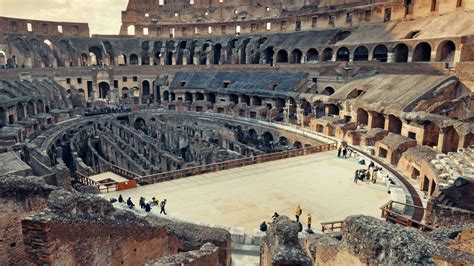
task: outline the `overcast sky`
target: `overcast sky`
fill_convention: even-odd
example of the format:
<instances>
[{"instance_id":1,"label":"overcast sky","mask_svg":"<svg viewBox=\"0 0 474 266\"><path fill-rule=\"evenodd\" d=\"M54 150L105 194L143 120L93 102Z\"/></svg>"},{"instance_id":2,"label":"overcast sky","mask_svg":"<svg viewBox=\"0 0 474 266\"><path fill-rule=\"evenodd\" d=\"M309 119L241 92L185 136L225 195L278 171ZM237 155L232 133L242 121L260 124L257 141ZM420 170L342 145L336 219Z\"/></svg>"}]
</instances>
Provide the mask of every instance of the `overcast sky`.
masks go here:
<instances>
[{"instance_id":1,"label":"overcast sky","mask_svg":"<svg viewBox=\"0 0 474 266\"><path fill-rule=\"evenodd\" d=\"M81 22L89 23L90 30L91 34L118 34L121 23L121 11L125 10L129 0L0 0L0 16L25 18L41 20Z\"/></svg>"}]
</instances>

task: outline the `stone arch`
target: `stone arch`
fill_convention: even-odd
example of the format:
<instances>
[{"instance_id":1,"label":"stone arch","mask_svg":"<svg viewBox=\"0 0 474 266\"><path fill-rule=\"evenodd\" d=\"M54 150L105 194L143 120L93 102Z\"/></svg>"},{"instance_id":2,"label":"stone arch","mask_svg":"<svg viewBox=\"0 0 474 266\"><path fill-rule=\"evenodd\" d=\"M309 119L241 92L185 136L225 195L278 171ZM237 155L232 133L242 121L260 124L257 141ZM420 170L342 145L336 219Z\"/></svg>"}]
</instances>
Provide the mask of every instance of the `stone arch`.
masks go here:
<instances>
[{"instance_id":1,"label":"stone arch","mask_svg":"<svg viewBox=\"0 0 474 266\"><path fill-rule=\"evenodd\" d=\"M448 40L441 42L438 46L437 53L436 51L437 57L437 61L446 62L454 62L455 58L455 56L456 46L454 42L449 40Z\"/></svg>"},{"instance_id":2,"label":"stone arch","mask_svg":"<svg viewBox=\"0 0 474 266\"><path fill-rule=\"evenodd\" d=\"M102 65L103 60L102 53L102 49L101 49L97 46L93 46L89 48L89 54L91 58L91 64L94 65Z\"/></svg>"},{"instance_id":3,"label":"stone arch","mask_svg":"<svg viewBox=\"0 0 474 266\"><path fill-rule=\"evenodd\" d=\"M299 141L295 141L293 144L293 148L296 149L302 149L303 146L301 142Z\"/></svg>"},{"instance_id":4,"label":"stone arch","mask_svg":"<svg viewBox=\"0 0 474 266\"><path fill-rule=\"evenodd\" d=\"M248 130L247 138L249 143L254 144L254 145L257 144L258 139L258 135L256 130L252 128Z\"/></svg>"},{"instance_id":5,"label":"stone arch","mask_svg":"<svg viewBox=\"0 0 474 266\"><path fill-rule=\"evenodd\" d=\"M317 50L313 48L312 48L308 50L306 54L306 61L309 63L314 63L318 61L319 61L319 54Z\"/></svg>"},{"instance_id":6,"label":"stone arch","mask_svg":"<svg viewBox=\"0 0 474 266\"><path fill-rule=\"evenodd\" d=\"M127 28L127 35L135 35L135 26L133 25L129 25Z\"/></svg>"},{"instance_id":7,"label":"stone arch","mask_svg":"<svg viewBox=\"0 0 474 266\"><path fill-rule=\"evenodd\" d=\"M121 66L127 65L127 58L125 54L119 54L117 59L117 63L120 67Z\"/></svg>"},{"instance_id":8,"label":"stone arch","mask_svg":"<svg viewBox=\"0 0 474 266\"><path fill-rule=\"evenodd\" d=\"M150 65L150 56L148 52L143 52L141 58L141 65Z\"/></svg>"},{"instance_id":9,"label":"stone arch","mask_svg":"<svg viewBox=\"0 0 474 266\"><path fill-rule=\"evenodd\" d=\"M240 48L240 58L239 63L242 64L246 64L247 60L247 47L251 39L249 37L242 42L242 44Z\"/></svg>"},{"instance_id":10,"label":"stone arch","mask_svg":"<svg viewBox=\"0 0 474 266\"><path fill-rule=\"evenodd\" d=\"M36 104L36 112L37 114L42 113L46 112L45 111L45 107L44 103L41 99L37 101Z\"/></svg>"},{"instance_id":11,"label":"stone arch","mask_svg":"<svg viewBox=\"0 0 474 266\"><path fill-rule=\"evenodd\" d=\"M302 51L298 49L294 49L291 53L290 62L292 64L300 64L302 59L302 55L303 55Z\"/></svg>"},{"instance_id":12,"label":"stone arch","mask_svg":"<svg viewBox=\"0 0 474 266\"><path fill-rule=\"evenodd\" d=\"M184 52L186 48L187 42L188 41L182 40L184 41L180 41L178 44L176 55L176 65L183 65L184 63ZM190 60L185 61L188 63L189 61Z\"/></svg>"},{"instance_id":13,"label":"stone arch","mask_svg":"<svg viewBox=\"0 0 474 266\"><path fill-rule=\"evenodd\" d=\"M30 117L35 115L36 113L36 109L34 103L32 101L28 101L26 106L27 114Z\"/></svg>"},{"instance_id":14,"label":"stone arch","mask_svg":"<svg viewBox=\"0 0 474 266\"><path fill-rule=\"evenodd\" d=\"M434 147L438 145L439 136L440 132L440 129L437 124L433 123L434 122L429 121L425 126L423 142L423 145L428 145L426 146Z\"/></svg>"},{"instance_id":15,"label":"stone arch","mask_svg":"<svg viewBox=\"0 0 474 266\"><path fill-rule=\"evenodd\" d=\"M136 54L131 54L130 57L130 65L138 65L139 61L138 63L139 59L138 61L138 55Z\"/></svg>"},{"instance_id":16,"label":"stone arch","mask_svg":"<svg viewBox=\"0 0 474 266\"><path fill-rule=\"evenodd\" d=\"M301 107L303 110L303 115L306 116L312 113L312 108L310 103L305 99L301 99Z\"/></svg>"},{"instance_id":17,"label":"stone arch","mask_svg":"<svg viewBox=\"0 0 474 266\"><path fill-rule=\"evenodd\" d=\"M217 64L216 65L220 63L221 56L222 52L222 45L219 43L218 43L214 45L213 50L213 64Z\"/></svg>"},{"instance_id":18,"label":"stone arch","mask_svg":"<svg viewBox=\"0 0 474 266\"><path fill-rule=\"evenodd\" d=\"M389 118L388 131L390 132L398 134L401 134L402 125L402 121L397 117L393 115L389 115L388 120Z\"/></svg>"},{"instance_id":19,"label":"stone arch","mask_svg":"<svg viewBox=\"0 0 474 266\"><path fill-rule=\"evenodd\" d=\"M274 139L273 135L269 132L267 131L262 134L262 145L264 149L273 149L274 143L273 144Z\"/></svg>"},{"instance_id":20,"label":"stone arch","mask_svg":"<svg viewBox=\"0 0 474 266\"><path fill-rule=\"evenodd\" d=\"M244 103L248 106L250 106L250 97L247 95L243 94L242 96L241 94L241 103Z\"/></svg>"},{"instance_id":21,"label":"stone arch","mask_svg":"<svg viewBox=\"0 0 474 266\"><path fill-rule=\"evenodd\" d=\"M369 56L369 52L367 48L364 46L360 46L356 48L354 52L354 61L367 61Z\"/></svg>"},{"instance_id":22,"label":"stone arch","mask_svg":"<svg viewBox=\"0 0 474 266\"><path fill-rule=\"evenodd\" d=\"M18 103L16 106L17 120L18 121L19 121L23 120L26 116L24 105L22 103Z\"/></svg>"},{"instance_id":23,"label":"stone arch","mask_svg":"<svg viewBox=\"0 0 474 266\"><path fill-rule=\"evenodd\" d=\"M164 91L163 94L163 101L169 102L170 100L170 98L169 91Z\"/></svg>"},{"instance_id":24,"label":"stone arch","mask_svg":"<svg viewBox=\"0 0 474 266\"><path fill-rule=\"evenodd\" d=\"M238 95L236 94L230 94L229 97L229 101L235 103L233 104L237 105L239 101L238 100Z\"/></svg>"},{"instance_id":25,"label":"stone arch","mask_svg":"<svg viewBox=\"0 0 474 266\"><path fill-rule=\"evenodd\" d=\"M236 47L236 42L239 40L235 38L232 38L227 45L227 62L230 64L234 63L233 62L232 58L233 56L234 50Z\"/></svg>"},{"instance_id":26,"label":"stone arch","mask_svg":"<svg viewBox=\"0 0 474 266\"><path fill-rule=\"evenodd\" d=\"M333 49L328 47L323 50L321 61L325 62L327 61L331 61L333 56Z\"/></svg>"},{"instance_id":27,"label":"stone arch","mask_svg":"<svg viewBox=\"0 0 474 266\"><path fill-rule=\"evenodd\" d=\"M285 136L281 136L279 139L279 145L284 146L288 146L289 142L287 138Z\"/></svg>"},{"instance_id":28,"label":"stone arch","mask_svg":"<svg viewBox=\"0 0 474 266\"><path fill-rule=\"evenodd\" d=\"M431 58L431 46L426 42L420 42L415 48L413 54L413 61L416 62L429 62Z\"/></svg>"},{"instance_id":29,"label":"stone arch","mask_svg":"<svg viewBox=\"0 0 474 266\"><path fill-rule=\"evenodd\" d=\"M0 128L8 124L7 123L6 119L7 113L4 107L0 107Z\"/></svg>"},{"instance_id":30,"label":"stone arch","mask_svg":"<svg viewBox=\"0 0 474 266\"><path fill-rule=\"evenodd\" d=\"M350 52L348 48L346 47L342 47L338 49L336 55L336 61L349 61L350 57Z\"/></svg>"},{"instance_id":31,"label":"stone arch","mask_svg":"<svg viewBox=\"0 0 474 266\"><path fill-rule=\"evenodd\" d=\"M321 93L323 95L332 95L335 91L333 87L329 86L325 88L324 89Z\"/></svg>"},{"instance_id":32,"label":"stone arch","mask_svg":"<svg viewBox=\"0 0 474 266\"><path fill-rule=\"evenodd\" d=\"M388 58L388 49L386 45L380 44L375 47L373 51L373 60L376 60L380 62L387 62Z\"/></svg>"},{"instance_id":33,"label":"stone arch","mask_svg":"<svg viewBox=\"0 0 474 266\"><path fill-rule=\"evenodd\" d=\"M375 112L371 112L372 116L371 121L372 121L371 126L373 128L379 128L384 129L385 123L385 116L381 113Z\"/></svg>"},{"instance_id":34,"label":"stone arch","mask_svg":"<svg viewBox=\"0 0 474 266\"><path fill-rule=\"evenodd\" d=\"M286 50L282 49L280 50L279 50L276 56L276 62L279 63L288 63L288 52Z\"/></svg>"},{"instance_id":35,"label":"stone arch","mask_svg":"<svg viewBox=\"0 0 474 266\"><path fill-rule=\"evenodd\" d=\"M402 43L400 43L395 46L392 51L394 55L394 61L398 63L404 63L408 62L409 49L408 46Z\"/></svg>"},{"instance_id":36,"label":"stone arch","mask_svg":"<svg viewBox=\"0 0 474 266\"><path fill-rule=\"evenodd\" d=\"M279 113L283 113L285 105L285 100L282 98L277 98L273 101L275 101L275 107L278 111Z\"/></svg>"},{"instance_id":37,"label":"stone arch","mask_svg":"<svg viewBox=\"0 0 474 266\"><path fill-rule=\"evenodd\" d=\"M211 48L211 45L210 44L206 42L202 47L199 59L200 59L199 62L200 65L206 65L207 63L208 55L208 51L207 51L210 46Z\"/></svg>"},{"instance_id":38,"label":"stone arch","mask_svg":"<svg viewBox=\"0 0 474 266\"><path fill-rule=\"evenodd\" d=\"M122 90L122 99L127 99L129 95L129 91L128 87L123 87Z\"/></svg>"},{"instance_id":39,"label":"stone arch","mask_svg":"<svg viewBox=\"0 0 474 266\"><path fill-rule=\"evenodd\" d=\"M3 66L7 64L7 57L6 53L2 50L0 50L0 66Z\"/></svg>"},{"instance_id":40,"label":"stone arch","mask_svg":"<svg viewBox=\"0 0 474 266\"><path fill-rule=\"evenodd\" d=\"M134 124L134 128L137 130L142 130L146 128L146 123L144 119L140 117L139 117L135 119Z\"/></svg>"},{"instance_id":41,"label":"stone arch","mask_svg":"<svg viewBox=\"0 0 474 266\"><path fill-rule=\"evenodd\" d=\"M106 82L101 82L97 85L99 85L99 98L106 99L104 98L108 98L110 91L110 85Z\"/></svg>"},{"instance_id":42,"label":"stone arch","mask_svg":"<svg viewBox=\"0 0 474 266\"><path fill-rule=\"evenodd\" d=\"M88 65L88 58L87 54L83 54L85 53L81 54L80 59L80 65L83 66L83 67Z\"/></svg>"},{"instance_id":43,"label":"stone arch","mask_svg":"<svg viewBox=\"0 0 474 266\"><path fill-rule=\"evenodd\" d=\"M360 107L357 111L357 123L363 125L368 125L368 112L361 108Z\"/></svg>"},{"instance_id":44,"label":"stone arch","mask_svg":"<svg viewBox=\"0 0 474 266\"><path fill-rule=\"evenodd\" d=\"M273 63L274 51L273 47L267 47L264 51L264 55L266 62L266 63L271 65Z\"/></svg>"},{"instance_id":45,"label":"stone arch","mask_svg":"<svg viewBox=\"0 0 474 266\"><path fill-rule=\"evenodd\" d=\"M149 96L150 94L150 82L147 80L143 80L142 83L142 95L145 96Z\"/></svg>"},{"instance_id":46,"label":"stone arch","mask_svg":"<svg viewBox=\"0 0 474 266\"><path fill-rule=\"evenodd\" d=\"M460 138L458 133L455 128L451 126L448 130L444 132L444 135L442 147L441 151L444 153L453 152L457 152L458 147Z\"/></svg>"}]
</instances>

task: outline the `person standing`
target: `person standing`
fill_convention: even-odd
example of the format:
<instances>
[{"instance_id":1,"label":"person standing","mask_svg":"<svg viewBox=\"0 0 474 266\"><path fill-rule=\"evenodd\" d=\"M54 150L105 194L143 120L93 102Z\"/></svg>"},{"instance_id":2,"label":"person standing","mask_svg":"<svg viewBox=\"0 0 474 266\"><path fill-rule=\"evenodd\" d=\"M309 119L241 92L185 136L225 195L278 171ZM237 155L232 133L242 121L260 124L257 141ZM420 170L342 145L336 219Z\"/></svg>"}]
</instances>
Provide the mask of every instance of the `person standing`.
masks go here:
<instances>
[{"instance_id":1,"label":"person standing","mask_svg":"<svg viewBox=\"0 0 474 266\"><path fill-rule=\"evenodd\" d=\"M357 182L359 178L359 170L358 168L355 172L354 179L354 183L358 183Z\"/></svg>"},{"instance_id":2,"label":"person standing","mask_svg":"<svg viewBox=\"0 0 474 266\"><path fill-rule=\"evenodd\" d=\"M300 217L302 213L302 208L301 210L300 205L299 205L295 208L295 212L296 222L299 222L299 217Z\"/></svg>"},{"instance_id":3,"label":"person standing","mask_svg":"<svg viewBox=\"0 0 474 266\"><path fill-rule=\"evenodd\" d=\"M308 213L307 216L307 222L308 230L312 230L311 229L312 218L310 213Z\"/></svg>"},{"instance_id":4,"label":"person standing","mask_svg":"<svg viewBox=\"0 0 474 266\"><path fill-rule=\"evenodd\" d=\"M160 214L164 213L162 214L167 215L165 210L165 206L167 201L165 198L160 204L160 209L161 207Z\"/></svg>"},{"instance_id":5,"label":"person standing","mask_svg":"<svg viewBox=\"0 0 474 266\"><path fill-rule=\"evenodd\" d=\"M337 157L340 158L341 156L342 147L340 146L339 146L337 154Z\"/></svg>"},{"instance_id":6,"label":"person standing","mask_svg":"<svg viewBox=\"0 0 474 266\"><path fill-rule=\"evenodd\" d=\"M141 197L140 196L139 204L141 209L145 209L145 204L146 206L145 202L145 198Z\"/></svg>"},{"instance_id":7,"label":"person standing","mask_svg":"<svg viewBox=\"0 0 474 266\"><path fill-rule=\"evenodd\" d=\"M120 194L118 198L118 202L121 203L125 202L124 201L122 195Z\"/></svg>"}]
</instances>

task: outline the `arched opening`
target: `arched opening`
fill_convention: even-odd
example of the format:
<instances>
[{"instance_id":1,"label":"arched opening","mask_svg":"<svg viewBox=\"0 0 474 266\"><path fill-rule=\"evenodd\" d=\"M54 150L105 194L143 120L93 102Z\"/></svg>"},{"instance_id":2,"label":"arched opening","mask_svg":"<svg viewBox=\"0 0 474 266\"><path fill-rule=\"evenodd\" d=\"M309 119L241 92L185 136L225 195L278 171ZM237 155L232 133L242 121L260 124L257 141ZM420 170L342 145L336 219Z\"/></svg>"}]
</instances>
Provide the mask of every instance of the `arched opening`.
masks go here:
<instances>
[{"instance_id":1,"label":"arched opening","mask_svg":"<svg viewBox=\"0 0 474 266\"><path fill-rule=\"evenodd\" d=\"M6 114L5 108L1 107L0 108L0 128L6 125L7 123L6 118L5 120Z\"/></svg>"},{"instance_id":2,"label":"arched opening","mask_svg":"<svg viewBox=\"0 0 474 266\"><path fill-rule=\"evenodd\" d=\"M83 67L88 65L88 56L85 54L81 54L80 61L81 66L83 66Z\"/></svg>"},{"instance_id":3,"label":"arched opening","mask_svg":"<svg viewBox=\"0 0 474 266\"><path fill-rule=\"evenodd\" d=\"M126 55L122 54L119 54L117 60L117 62L119 66L123 66L127 65L127 60Z\"/></svg>"},{"instance_id":4,"label":"arched opening","mask_svg":"<svg viewBox=\"0 0 474 266\"><path fill-rule=\"evenodd\" d=\"M0 66L3 66L7 64L7 57L5 52L1 50L0 51Z\"/></svg>"},{"instance_id":5,"label":"arched opening","mask_svg":"<svg viewBox=\"0 0 474 266\"><path fill-rule=\"evenodd\" d=\"M138 65L138 56L135 54L131 54L130 57L130 65Z\"/></svg>"},{"instance_id":6,"label":"arched opening","mask_svg":"<svg viewBox=\"0 0 474 266\"><path fill-rule=\"evenodd\" d=\"M146 128L146 124L144 119L142 118L137 118L134 123L134 128L137 130L144 130Z\"/></svg>"},{"instance_id":7,"label":"arched opening","mask_svg":"<svg viewBox=\"0 0 474 266\"><path fill-rule=\"evenodd\" d=\"M327 104L326 106L327 112L327 116L339 116L340 110L340 108L335 104Z\"/></svg>"},{"instance_id":8,"label":"arched opening","mask_svg":"<svg viewBox=\"0 0 474 266\"><path fill-rule=\"evenodd\" d=\"M408 60L408 56L409 50L407 45L403 44L399 44L395 46L393 50L395 62L400 63L406 63Z\"/></svg>"},{"instance_id":9,"label":"arched opening","mask_svg":"<svg viewBox=\"0 0 474 266\"><path fill-rule=\"evenodd\" d=\"M323 50L322 56L322 60L323 62L330 61L332 60L333 54L333 49L331 48L327 48Z\"/></svg>"},{"instance_id":10,"label":"arched opening","mask_svg":"<svg viewBox=\"0 0 474 266\"><path fill-rule=\"evenodd\" d=\"M9 124L14 124L15 123L15 119L14 115L9 115L8 118Z\"/></svg>"},{"instance_id":11,"label":"arched opening","mask_svg":"<svg viewBox=\"0 0 474 266\"><path fill-rule=\"evenodd\" d=\"M313 48L307 51L306 58L307 63L316 63L319 59L319 54L317 50Z\"/></svg>"},{"instance_id":12,"label":"arched opening","mask_svg":"<svg viewBox=\"0 0 474 266\"><path fill-rule=\"evenodd\" d=\"M273 47L267 47L264 51L264 56L267 64L268 64L272 65L273 63L274 52Z\"/></svg>"},{"instance_id":13,"label":"arched opening","mask_svg":"<svg viewBox=\"0 0 474 266\"><path fill-rule=\"evenodd\" d=\"M278 51L276 61L277 59L277 63L288 63L288 55L287 51L283 49Z\"/></svg>"},{"instance_id":14,"label":"arched opening","mask_svg":"<svg viewBox=\"0 0 474 266\"><path fill-rule=\"evenodd\" d=\"M336 61L349 61L350 53L349 49L345 47L342 47L337 51L336 56Z\"/></svg>"},{"instance_id":15,"label":"arched opening","mask_svg":"<svg viewBox=\"0 0 474 266\"><path fill-rule=\"evenodd\" d=\"M273 139L274 141L273 136L272 134L268 132L264 132L262 136L262 145L265 150L273 150L274 146Z\"/></svg>"},{"instance_id":16,"label":"arched opening","mask_svg":"<svg viewBox=\"0 0 474 266\"><path fill-rule=\"evenodd\" d=\"M173 52L172 51L168 51L166 54L165 63L165 65L172 65Z\"/></svg>"},{"instance_id":17,"label":"arched opening","mask_svg":"<svg viewBox=\"0 0 474 266\"><path fill-rule=\"evenodd\" d=\"M204 101L204 94L200 92L198 92L195 94L196 100L197 101Z\"/></svg>"},{"instance_id":18,"label":"arched opening","mask_svg":"<svg viewBox=\"0 0 474 266\"><path fill-rule=\"evenodd\" d=\"M385 123L385 118L383 114L376 112L372 112L372 120L371 127L374 128L379 128L384 129Z\"/></svg>"},{"instance_id":19,"label":"arched opening","mask_svg":"<svg viewBox=\"0 0 474 266\"><path fill-rule=\"evenodd\" d=\"M207 101L213 104L216 103L216 97L214 93L208 93L206 94L207 98Z\"/></svg>"},{"instance_id":20,"label":"arched opening","mask_svg":"<svg viewBox=\"0 0 474 266\"><path fill-rule=\"evenodd\" d=\"M246 104L248 106L250 106L250 97L247 95L241 95L241 101L239 102Z\"/></svg>"},{"instance_id":21,"label":"arched opening","mask_svg":"<svg viewBox=\"0 0 474 266\"><path fill-rule=\"evenodd\" d=\"M19 103L16 105L17 119L19 121L20 121L24 119L26 115L25 113L25 109L23 104Z\"/></svg>"},{"instance_id":22,"label":"arched opening","mask_svg":"<svg viewBox=\"0 0 474 266\"><path fill-rule=\"evenodd\" d=\"M368 125L368 112L360 108L357 111L357 123L361 125Z\"/></svg>"},{"instance_id":23,"label":"arched opening","mask_svg":"<svg viewBox=\"0 0 474 266\"><path fill-rule=\"evenodd\" d=\"M148 80L144 80L142 83L142 92L143 96L147 96L150 95L150 84Z\"/></svg>"},{"instance_id":24,"label":"arched opening","mask_svg":"<svg viewBox=\"0 0 474 266\"><path fill-rule=\"evenodd\" d=\"M110 90L110 85L106 82L100 82L99 85L99 98L103 99L108 98Z\"/></svg>"},{"instance_id":25,"label":"arched opening","mask_svg":"<svg viewBox=\"0 0 474 266\"><path fill-rule=\"evenodd\" d=\"M102 65L102 51L99 47L95 46L93 46L89 48L89 54L91 58L91 64L94 65Z\"/></svg>"},{"instance_id":26,"label":"arched opening","mask_svg":"<svg viewBox=\"0 0 474 266\"><path fill-rule=\"evenodd\" d=\"M306 116L312 113L312 109L311 105L306 99L302 99L301 102L301 107L303 110L303 115Z\"/></svg>"},{"instance_id":27,"label":"arched opening","mask_svg":"<svg viewBox=\"0 0 474 266\"><path fill-rule=\"evenodd\" d=\"M251 129L248 131L248 135L247 140L249 144L251 144L256 145L258 140L258 136L256 131L255 129Z\"/></svg>"},{"instance_id":28,"label":"arched opening","mask_svg":"<svg viewBox=\"0 0 474 266\"><path fill-rule=\"evenodd\" d=\"M431 57L431 47L428 43L424 42L422 42L415 47L413 55L413 61L416 62L429 62Z\"/></svg>"},{"instance_id":29,"label":"arched opening","mask_svg":"<svg viewBox=\"0 0 474 266\"><path fill-rule=\"evenodd\" d=\"M202 47L202 49L200 55L200 64L202 65L206 65L207 63L208 53L208 49L210 46L210 44L209 43L205 43Z\"/></svg>"},{"instance_id":30,"label":"arched opening","mask_svg":"<svg viewBox=\"0 0 474 266\"><path fill-rule=\"evenodd\" d=\"M278 141L279 145L286 147L287 145L288 147L289 142L287 138L283 136L282 135L279 139L279 143Z\"/></svg>"},{"instance_id":31,"label":"arched opening","mask_svg":"<svg viewBox=\"0 0 474 266\"><path fill-rule=\"evenodd\" d=\"M140 97L140 88L137 87L133 87L132 91L133 97L138 98Z\"/></svg>"},{"instance_id":32,"label":"arched opening","mask_svg":"<svg viewBox=\"0 0 474 266\"><path fill-rule=\"evenodd\" d=\"M218 43L219 44L214 45L213 52L214 53L213 56L213 64L217 64L216 65L220 63L222 47L222 45Z\"/></svg>"},{"instance_id":33,"label":"arched opening","mask_svg":"<svg viewBox=\"0 0 474 266\"><path fill-rule=\"evenodd\" d=\"M374 48L373 53L373 60L376 60L380 62L387 62L388 56L388 48L384 45L378 45Z\"/></svg>"},{"instance_id":34,"label":"arched opening","mask_svg":"<svg viewBox=\"0 0 474 266\"><path fill-rule=\"evenodd\" d=\"M255 106L260 106L262 105L262 101L260 97L256 96L253 96L252 99L252 105Z\"/></svg>"},{"instance_id":35,"label":"arched opening","mask_svg":"<svg viewBox=\"0 0 474 266\"><path fill-rule=\"evenodd\" d=\"M32 101L28 101L27 104L27 115L30 117L35 115L35 111L36 111L34 104Z\"/></svg>"},{"instance_id":36,"label":"arched opening","mask_svg":"<svg viewBox=\"0 0 474 266\"><path fill-rule=\"evenodd\" d=\"M193 98L191 93L189 92L185 92L184 99L186 103L191 103L193 102Z\"/></svg>"},{"instance_id":37,"label":"arched opening","mask_svg":"<svg viewBox=\"0 0 474 266\"><path fill-rule=\"evenodd\" d=\"M455 53L456 47L453 41L445 41L438 46L437 56L438 60L436 61L447 62L454 62Z\"/></svg>"},{"instance_id":38,"label":"arched opening","mask_svg":"<svg viewBox=\"0 0 474 266\"><path fill-rule=\"evenodd\" d=\"M238 95L234 94L230 94L229 97L229 101L234 103L235 105L238 104Z\"/></svg>"},{"instance_id":39,"label":"arched opening","mask_svg":"<svg viewBox=\"0 0 474 266\"><path fill-rule=\"evenodd\" d=\"M325 88L324 89L320 94L325 95L331 95L335 92L334 88L333 88L329 86Z\"/></svg>"},{"instance_id":40,"label":"arched opening","mask_svg":"<svg viewBox=\"0 0 474 266\"><path fill-rule=\"evenodd\" d=\"M169 96L169 91L164 91L163 94L163 101L168 102L169 102L170 98L169 100L170 96L169 98L170 94Z\"/></svg>"},{"instance_id":41,"label":"arched opening","mask_svg":"<svg viewBox=\"0 0 474 266\"><path fill-rule=\"evenodd\" d=\"M296 149L302 149L303 146L302 146L301 142L297 141L296 140L293 144L293 148Z\"/></svg>"},{"instance_id":42,"label":"arched opening","mask_svg":"<svg viewBox=\"0 0 474 266\"><path fill-rule=\"evenodd\" d=\"M127 34L130 35L135 35L135 26L133 25L131 25L127 27Z\"/></svg>"},{"instance_id":43,"label":"arched opening","mask_svg":"<svg viewBox=\"0 0 474 266\"><path fill-rule=\"evenodd\" d=\"M434 147L438 145L439 136L440 130L438 126L434 123L432 122L428 122L425 126L424 136L423 141L423 145L428 145L426 146Z\"/></svg>"},{"instance_id":44,"label":"arched opening","mask_svg":"<svg viewBox=\"0 0 474 266\"><path fill-rule=\"evenodd\" d=\"M367 61L368 59L369 53L367 48L363 46L359 46L354 52L354 61Z\"/></svg>"},{"instance_id":45,"label":"arched opening","mask_svg":"<svg viewBox=\"0 0 474 266\"><path fill-rule=\"evenodd\" d=\"M146 53L144 52L141 57L142 61L141 60L141 65L150 65L150 57L148 53L146 51Z\"/></svg>"},{"instance_id":46,"label":"arched opening","mask_svg":"<svg viewBox=\"0 0 474 266\"><path fill-rule=\"evenodd\" d=\"M242 44L240 48L240 58L239 63L242 64L246 64L247 62L247 48L248 44L250 41L250 39L247 39L243 41Z\"/></svg>"},{"instance_id":47,"label":"arched opening","mask_svg":"<svg viewBox=\"0 0 474 266\"><path fill-rule=\"evenodd\" d=\"M285 105L285 100L282 98L278 98L274 100L275 102L275 108L277 109L279 113L283 113Z\"/></svg>"},{"instance_id":48,"label":"arched opening","mask_svg":"<svg viewBox=\"0 0 474 266\"><path fill-rule=\"evenodd\" d=\"M235 62L236 63L238 63L238 59L237 58L237 62L233 61L233 56L236 46L237 39L232 39L227 45L227 63L231 64Z\"/></svg>"},{"instance_id":49,"label":"arched opening","mask_svg":"<svg viewBox=\"0 0 474 266\"><path fill-rule=\"evenodd\" d=\"M389 115L388 119L389 119L388 131L393 133L400 134L401 134L402 122L399 118L393 115Z\"/></svg>"},{"instance_id":50,"label":"arched opening","mask_svg":"<svg viewBox=\"0 0 474 266\"><path fill-rule=\"evenodd\" d=\"M42 100L38 100L36 104L36 109L37 113L36 111L37 114L44 113L45 111L45 109L44 104Z\"/></svg>"},{"instance_id":51,"label":"arched opening","mask_svg":"<svg viewBox=\"0 0 474 266\"><path fill-rule=\"evenodd\" d=\"M457 152L457 150L459 143L459 135L454 127L451 127L444 135L442 151L444 153L453 152Z\"/></svg>"},{"instance_id":52,"label":"arched opening","mask_svg":"<svg viewBox=\"0 0 474 266\"><path fill-rule=\"evenodd\" d=\"M294 49L291 54L291 58L290 63L293 64L300 64L302 59L302 51L298 49Z\"/></svg>"},{"instance_id":53,"label":"arched opening","mask_svg":"<svg viewBox=\"0 0 474 266\"><path fill-rule=\"evenodd\" d=\"M129 89L127 87L123 87L122 90L122 99L127 99L129 95Z\"/></svg>"}]
</instances>

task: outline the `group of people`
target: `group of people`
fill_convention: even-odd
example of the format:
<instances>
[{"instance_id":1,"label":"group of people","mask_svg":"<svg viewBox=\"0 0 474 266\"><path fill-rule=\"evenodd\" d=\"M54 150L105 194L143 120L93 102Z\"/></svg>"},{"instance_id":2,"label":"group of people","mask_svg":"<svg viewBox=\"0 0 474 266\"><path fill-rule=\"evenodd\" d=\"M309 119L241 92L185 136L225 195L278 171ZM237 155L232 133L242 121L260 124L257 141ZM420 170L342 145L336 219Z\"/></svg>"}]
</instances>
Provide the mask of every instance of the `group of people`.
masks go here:
<instances>
[{"instance_id":1,"label":"group of people","mask_svg":"<svg viewBox=\"0 0 474 266\"><path fill-rule=\"evenodd\" d=\"M300 221L300 218L302 214L302 209L299 204L295 209L295 215L297 224L298 223L300 233L303 229L303 226ZM272 217L272 222L268 222L264 221L260 224L260 231L264 232L268 229L268 224L274 223L275 219L279 217L279 214L276 212L275 211ZM307 216L307 231L308 233L312 233L311 226L312 221L312 217L310 213L308 213Z\"/></svg>"},{"instance_id":2,"label":"group of people","mask_svg":"<svg viewBox=\"0 0 474 266\"><path fill-rule=\"evenodd\" d=\"M160 202L156 197L152 197L152 200L146 202L146 199L144 197L140 197L139 204L141 209L145 210L145 212L150 212L153 205L154 206L160 206L160 214L168 215L167 214L165 208L166 207L167 199L164 199L164 200ZM135 204L132 202L131 197L129 197L126 202L126 203L129 208L134 208ZM119 195L118 200L119 204L124 202L122 195Z\"/></svg>"},{"instance_id":3,"label":"group of people","mask_svg":"<svg viewBox=\"0 0 474 266\"><path fill-rule=\"evenodd\" d=\"M337 157L340 158L346 158L351 157L352 153L352 150L350 149L345 145L340 145L337 152ZM349 156L348 154L349 152Z\"/></svg>"},{"instance_id":4,"label":"group of people","mask_svg":"<svg viewBox=\"0 0 474 266\"><path fill-rule=\"evenodd\" d=\"M354 183L356 183L360 180L361 181L365 181L367 184L371 182L375 184L377 180L378 174L382 169L381 167L375 166L373 162L371 162L368 167L367 169L357 169L355 172L354 179Z\"/></svg>"}]
</instances>

